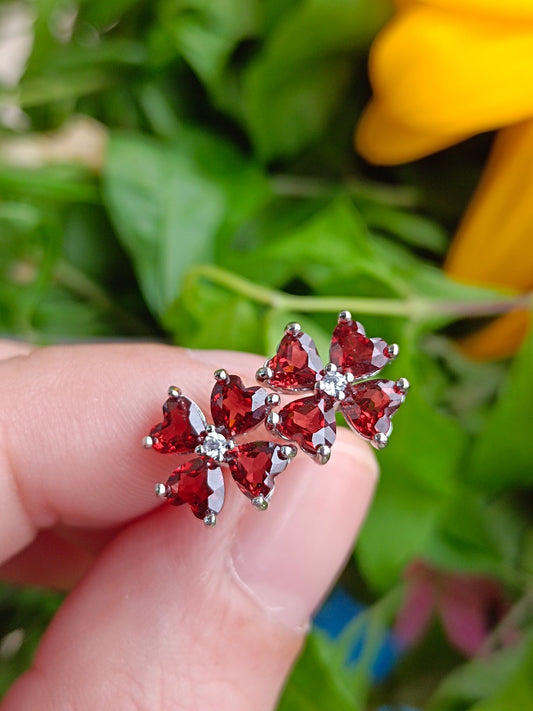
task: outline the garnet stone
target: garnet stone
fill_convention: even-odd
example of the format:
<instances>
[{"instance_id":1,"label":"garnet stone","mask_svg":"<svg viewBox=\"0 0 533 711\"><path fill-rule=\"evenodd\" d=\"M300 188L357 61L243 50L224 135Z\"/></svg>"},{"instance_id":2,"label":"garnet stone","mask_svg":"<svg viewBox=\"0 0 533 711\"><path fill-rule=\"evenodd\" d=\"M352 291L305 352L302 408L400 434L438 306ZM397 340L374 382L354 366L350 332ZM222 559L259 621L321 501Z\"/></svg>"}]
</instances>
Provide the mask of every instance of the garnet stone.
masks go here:
<instances>
[{"instance_id":1,"label":"garnet stone","mask_svg":"<svg viewBox=\"0 0 533 711\"><path fill-rule=\"evenodd\" d=\"M317 394L312 396L295 400L284 407L279 412L279 421L276 426L277 432L284 437L297 443L308 454L315 455L320 446L332 446L336 437L336 428L335 409L331 405L329 398L323 398Z\"/></svg>"},{"instance_id":2,"label":"garnet stone","mask_svg":"<svg viewBox=\"0 0 533 711\"><path fill-rule=\"evenodd\" d=\"M376 379L352 385L346 390L347 398L341 402L340 407L349 425L362 436L371 440L379 433L388 435L391 428L390 419L403 402L405 394L398 389L394 381L382 379Z\"/></svg>"},{"instance_id":3,"label":"garnet stone","mask_svg":"<svg viewBox=\"0 0 533 711\"><path fill-rule=\"evenodd\" d=\"M266 367L272 370L273 374L267 381L270 387L281 390L290 391L312 390L318 374L322 369L323 365L312 338L298 328L298 324L290 324L278 347L276 355L266 363ZM292 325L293 329L289 330Z\"/></svg>"},{"instance_id":4,"label":"garnet stone","mask_svg":"<svg viewBox=\"0 0 533 711\"><path fill-rule=\"evenodd\" d=\"M232 476L241 491L248 497L252 499L261 495L267 498L274 486L274 478L284 470L291 460L281 454L282 446L272 442L262 441L240 445L232 452L232 456L228 461Z\"/></svg>"},{"instance_id":5,"label":"garnet stone","mask_svg":"<svg viewBox=\"0 0 533 711\"><path fill-rule=\"evenodd\" d=\"M153 441L152 448L161 453L185 453L192 452L206 433L206 421L199 407L187 397L180 395L169 397L163 406L163 421L151 429L150 436Z\"/></svg>"},{"instance_id":6,"label":"garnet stone","mask_svg":"<svg viewBox=\"0 0 533 711\"><path fill-rule=\"evenodd\" d=\"M350 319L338 323L333 333L330 348L330 360L341 369L352 373L355 378L363 378L376 374L390 361L391 357L388 353L388 345L382 338L367 338L363 326L356 321Z\"/></svg>"},{"instance_id":7,"label":"garnet stone","mask_svg":"<svg viewBox=\"0 0 533 711\"><path fill-rule=\"evenodd\" d=\"M222 471L219 466L213 466L213 462L206 457L197 457L177 467L167 481L167 486L171 492L167 495L168 502L176 506L186 503L189 504L195 516L202 519L211 512L217 514L222 508L224 500L224 483Z\"/></svg>"},{"instance_id":8,"label":"garnet stone","mask_svg":"<svg viewBox=\"0 0 533 711\"><path fill-rule=\"evenodd\" d=\"M265 402L268 395L266 390L257 386L246 388L243 384L241 378L235 375L226 375L224 371L217 371L227 376L219 378L213 389L211 397L211 411L215 425L220 428L224 428L225 433L231 437L241 434L259 425L266 417L273 407Z\"/></svg>"}]
</instances>

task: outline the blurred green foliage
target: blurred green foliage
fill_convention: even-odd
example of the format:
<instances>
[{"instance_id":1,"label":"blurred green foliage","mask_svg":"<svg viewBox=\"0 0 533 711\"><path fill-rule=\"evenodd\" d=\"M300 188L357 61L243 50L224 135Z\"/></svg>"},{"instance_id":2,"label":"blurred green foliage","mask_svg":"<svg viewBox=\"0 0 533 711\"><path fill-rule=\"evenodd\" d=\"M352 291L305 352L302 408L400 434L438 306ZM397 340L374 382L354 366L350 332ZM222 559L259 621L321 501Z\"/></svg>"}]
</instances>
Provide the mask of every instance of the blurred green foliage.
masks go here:
<instances>
[{"instance_id":1,"label":"blurred green foliage","mask_svg":"<svg viewBox=\"0 0 533 711\"><path fill-rule=\"evenodd\" d=\"M463 358L449 339L468 319L486 314L507 295L449 282L439 268L450 234L479 175L487 144L477 140L406 168L379 172L360 163L352 148L352 130L367 96L366 63L369 44L391 9L388 0L39 0L0 5L0 31L9 11L30 15L34 41L20 81L0 90L0 333L41 343L100 338L163 338L192 347L221 347L272 353L285 322L298 318L325 354L335 312L349 307L371 333L399 343L403 352L388 376L407 376L413 387L388 449L379 455L382 473L376 499L350 566L353 591L370 605L336 643L313 631L280 705L283 711L330 709L352 711L400 701L439 711L502 711L533 707L531 620L533 568L532 499L533 439L528 436L528 404L533 397L533 341L509 364L472 364ZM403 596L402 570L417 557L443 570L489 574L502 582L514 607L524 611L520 644L465 663L450 655L443 635L432 636L423 655L414 649L386 685L372 685L370 668ZM1 664L0 683L3 689L28 664L38 636L59 602L55 595L0 589L0 637L23 626L24 644ZM92 118L78 142L99 136L105 149L81 160L68 153L53 159L41 150L40 136L55 141L74 115ZM357 666L345 667L345 650L367 624L363 653ZM32 146L32 166L18 159L13 151L23 138Z\"/></svg>"}]
</instances>

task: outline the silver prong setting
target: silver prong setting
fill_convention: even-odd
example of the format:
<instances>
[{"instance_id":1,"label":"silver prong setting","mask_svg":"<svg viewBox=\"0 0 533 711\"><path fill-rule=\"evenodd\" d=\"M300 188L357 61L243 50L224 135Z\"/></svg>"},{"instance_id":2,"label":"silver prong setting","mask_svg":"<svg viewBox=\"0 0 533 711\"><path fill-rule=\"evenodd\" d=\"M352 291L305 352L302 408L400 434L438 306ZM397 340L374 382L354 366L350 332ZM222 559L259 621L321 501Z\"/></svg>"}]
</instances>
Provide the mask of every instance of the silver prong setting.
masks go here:
<instances>
[{"instance_id":1,"label":"silver prong setting","mask_svg":"<svg viewBox=\"0 0 533 711\"><path fill-rule=\"evenodd\" d=\"M404 395L408 392L410 388L410 384L407 378L399 378L394 385L394 390L400 394Z\"/></svg>"},{"instance_id":2,"label":"silver prong setting","mask_svg":"<svg viewBox=\"0 0 533 711\"><path fill-rule=\"evenodd\" d=\"M275 431L280 420L279 414L275 412L270 412L265 421L265 426L268 431Z\"/></svg>"},{"instance_id":3,"label":"silver prong setting","mask_svg":"<svg viewBox=\"0 0 533 711\"><path fill-rule=\"evenodd\" d=\"M150 436L145 436L142 440L142 444L143 448L147 449L151 449L153 447L154 443L154 438Z\"/></svg>"},{"instance_id":4,"label":"silver prong setting","mask_svg":"<svg viewBox=\"0 0 533 711\"><path fill-rule=\"evenodd\" d=\"M327 363L324 367L324 371L328 373L333 373L337 372L338 368L337 367L334 363Z\"/></svg>"},{"instance_id":5,"label":"silver prong setting","mask_svg":"<svg viewBox=\"0 0 533 711\"><path fill-rule=\"evenodd\" d=\"M387 346L385 350L385 355L391 360L393 360L398 357L400 350L399 345L395 343L392 343Z\"/></svg>"},{"instance_id":6,"label":"silver prong setting","mask_svg":"<svg viewBox=\"0 0 533 711\"><path fill-rule=\"evenodd\" d=\"M227 383L229 379L228 372L224 369L219 369L214 372L214 374L215 380L220 383Z\"/></svg>"},{"instance_id":7,"label":"silver prong setting","mask_svg":"<svg viewBox=\"0 0 533 711\"><path fill-rule=\"evenodd\" d=\"M268 506L268 500L264 497L265 496L261 494L258 496L253 498L251 502L254 507L258 510L263 511L267 510Z\"/></svg>"},{"instance_id":8,"label":"silver prong setting","mask_svg":"<svg viewBox=\"0 0 533 711\"><path fill-rule=\"evenodd\" d=\"M351 321L352 317L351 312L347 310L344 310L339 313L338 318L338 322L341 323L347 323Z\"/></svg>"},{"instance_id":9,"label":"silver prong setting","mask_svg":"<svg viewBox=\"0 0 533 711\"><path fill-rule=\"evenodd\" d=\"M265 382L269 380L273 377L274 373L272 369L267 366L263 366L256 371L256 379L260 382Z\"/></svg>"},{"instance_id":10,"label":"silver prong setting","mask_svg":"<svg viewBox=\"0 0 533 711\"><path fill-rule=\"evenodd\" d=\"M297 448L293 445L282 445L279 451L279 455L280 459L287 460L293 459L297 453Z\"/></svg>"},{"instance_id":11,"label":"silver prong setting","mask_svg":"<svg viewBox=\"0 0 533 711\"><path fill-rule=\"evenodd\" d=\"M380 450L384 449L387 445L389 441L388 435L379 432L374 435L372 443L376 449Z\"/></svg>"},{"instance_id":12,"label":"silver prong setting","mask_svg":"<svg viewBox=\"0 0 533 711\"><path fill-rule=\"evenodd\" d=\"M203 519L204 524L208 527L213 527L216 525L217 519L216 514L211 511L207 513Z\"/></svg>"},{"instance_id":13,"label":"silver prong setting","mask_svg":"<svg viewBox=\"0 0 533 711\"><path fill-rule=\"evenodd\" d=\"M266 396L265 401L265 405L270 406L277 406L280 404L281 400L280 396L276 393L271 393Z\"/></svg>"},{"instance_id":14,"label":"silver prong setting","mask_svg":"<svg viewBox=\"0 0 533 711\"><path fill-rule=\"evenodd\" d=\"M158 498L167 499L170 494L170 487L163 483L160 482L155 484L155 493Z\"/></svg>"},{"instance_id":15,"label":"silver prong setting","mask_svg":"<svg viewBox=\"0 0 533 711\"><path fill-rule=\"evenodd\" d=\"M292 322L288 324L287 324L285 328L285 333L296 335L302 331L301 324L297 322Z\"/></svg>"},{"instance_id":16,"label":"silver prong setting","mask_svg":"<svg viewBox=\"0 0 533 711\"><path fill-rule=\"evenodd\" d=\"M201 444L197 446L196 446L194 450L195 453L200 455L204 455L205 453L205 448Z\"/></svg>"},{"instance_id":17,"label":"silver prong setting","mask_svg":"<svg viewBox=\"0 0 533 711\"><path fill-rule=\"evenodd\" d=\"M349 372L344 372L344 376L348 384L352 384L355 380L355 377L353 373Z\"/></svg>"},{"instance_id":18,"label":"silver prong setting","mask_svg":"<svg viewBox=\"0 0 533 711\"><path fill-rule=\"evenodd\" d=\"M326 445L320 445L317 450L315 457L316 462L321 465L325 465L329 461L331 454L331 448Z\"/></svg>"},{"instance_id":19,"label":"silver prong setting","mask_svg":"<svg viewBox=\"0 0 533 711\"><path fill-rule=\"evenodd\" d=\"M176 386L173 385L168 388L168 396L173 398L177 398L181 397L182 394L180 389Z\"/></svg>"}]
</instances>

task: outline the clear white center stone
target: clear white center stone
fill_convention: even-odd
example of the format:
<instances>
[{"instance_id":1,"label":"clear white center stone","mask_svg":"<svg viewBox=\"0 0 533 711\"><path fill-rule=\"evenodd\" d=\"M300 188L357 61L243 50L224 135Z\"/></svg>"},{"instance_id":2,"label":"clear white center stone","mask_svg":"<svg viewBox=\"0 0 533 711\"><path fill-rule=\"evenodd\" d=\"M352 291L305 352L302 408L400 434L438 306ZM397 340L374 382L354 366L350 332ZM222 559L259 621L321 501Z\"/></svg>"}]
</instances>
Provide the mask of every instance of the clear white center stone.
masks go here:
<instances>
[{"instance_id":1,"label":"clear white center stone","mask_svg":"<svg viewBox=\"0 0 533 711\"><path fill-rule=\"evenodd\" d=\"M202 443L203 448L205 455L220 462L223 461L226 451L230 448L230 444L222 434L215 432L209 432Z\"/></svg>"},{"instance_id":2,"label":"clear white center stone","mask_svg":"<svg viewBox=\"0 0 533 711\"><path fill-rule=\"evenodd\" d=\"M326 372L321 380L323 392L332 397L339 398L339 394L344 392L347 385L347 379L341 372Z\"/></svg>"}]
</instances>

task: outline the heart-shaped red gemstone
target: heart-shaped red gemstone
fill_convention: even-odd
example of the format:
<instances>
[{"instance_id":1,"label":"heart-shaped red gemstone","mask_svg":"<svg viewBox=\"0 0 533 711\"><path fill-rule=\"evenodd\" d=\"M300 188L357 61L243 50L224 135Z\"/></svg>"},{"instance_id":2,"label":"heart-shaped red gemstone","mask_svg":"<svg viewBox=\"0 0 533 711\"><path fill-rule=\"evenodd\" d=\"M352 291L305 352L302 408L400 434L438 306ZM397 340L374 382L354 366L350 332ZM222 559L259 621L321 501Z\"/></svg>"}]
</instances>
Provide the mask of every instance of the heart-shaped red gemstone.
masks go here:
<instances>
[{"instance_id":1,"label":"heart-shaped red gemstone","mask_svg":"<svg viewBox=\"0 0 533 711\"><path fill-rule=\"evenodd\" d=\"M352 372L355 378L361 378L373 375L380 371L392 358L387 354L388 344L381 338L367 338L363 327L359 322L351 320L338 323L333 332L330 348L330 361L344 371Z\"/></svg>"},{"instance_id":2,"label":"heart-shaped red gemstone","mask_svg":"<svg viewBox=\"0 0 533 711\"><path fill-rule=\"evenodd\" d=\"M239 376L229 375L226 380L215 384L211 396L211 412L215 425L220 428L224 428L226 435L232 437L244 433L260 424L267 416L272 409L271 405L265 404L268 394L266 390L257 386L246 388Z\"/></svg>"},{"instance_id":3,"label":"heart-shaped red gemstone","mask_svg":"<svg viewBox=\"0 0 533 711\"><path fill-rule=\"evenodd\" d=\"M232 476L241 491L248 497L252 499L261 495L267 497L274 487L274 478L286 468L290 460L281 455L281 446L273 442L261 441L241 445L231 451L231 457L228 461Z\"/></svg>"},{"instance_id":4,"label":"heart-shaped red gemstone","mask_svg":"<svg viewBox=\"0 0 533 711\"><path fill-rule=\"evenodd\" d=\"M340 407L349 425L364 438L372 440L376 434L381 433L388 436L391 429L390 419L402 403L406 395L398 390L394 381L382 379L376 379L352 385L346 390L346 398L340 403Z\"/></svg>"},{"instance_id":5,"label":"heart-shaped red gemstone","mask_svg":"<svg viewBox=\"0 0 533 711\"><path fill-rule=\"evenodd\" d=\"M273 388L286 391L292 391L313 390L317 375L324 367L313 339L302 331L296 332L286 332L279 345L275 356L268 361L266 366L273 371L273 376L266 381Z\"/></svg>"},{"instance_id":6,"label":"heart-shaped red gemstone","mask_svg":"<svg viewBox=\"0 0 533 711\"><path fill-rule=\"evenodd\" d=\"M218 466L214 466L211 459L202 456L193 459L177 467L167 481L167 485L170 489L167 499L172 504L176 506L187 503L196 517L203 519L209 513L219 513L222 508L224 500L224 482L222 470Z\"/></svg>"},{"instance_id":7,"label":"heart-shaped red gemstone","mask_svg":"<svg viewBox=\"0 0 533 711\"><path fill-rule=\"evenodd\" d=\"M336 439L336 427L335 410L329 398L323 398L318 395L308 397L295 400L284 407L279 412L279 421L276 427L277 432L284 437L295 442L306 452L312 455L316 454L319 447L323 445L331 447Z\"/></svg>"},{"instance_id":8,"label":"heart-shaped red gemstone","mask_svg":"<svg viewBox=\"0 0 533 711\"><path fill-rule=\"evenodd\" d=\"M163 407L164 421L152 428L150 435L153 441L153 448L162 453L187 453L192 452L206 434L206 421L204 415L196 404L188 398L181 396L168 398Z\"/></svg>"}]
</instances>

